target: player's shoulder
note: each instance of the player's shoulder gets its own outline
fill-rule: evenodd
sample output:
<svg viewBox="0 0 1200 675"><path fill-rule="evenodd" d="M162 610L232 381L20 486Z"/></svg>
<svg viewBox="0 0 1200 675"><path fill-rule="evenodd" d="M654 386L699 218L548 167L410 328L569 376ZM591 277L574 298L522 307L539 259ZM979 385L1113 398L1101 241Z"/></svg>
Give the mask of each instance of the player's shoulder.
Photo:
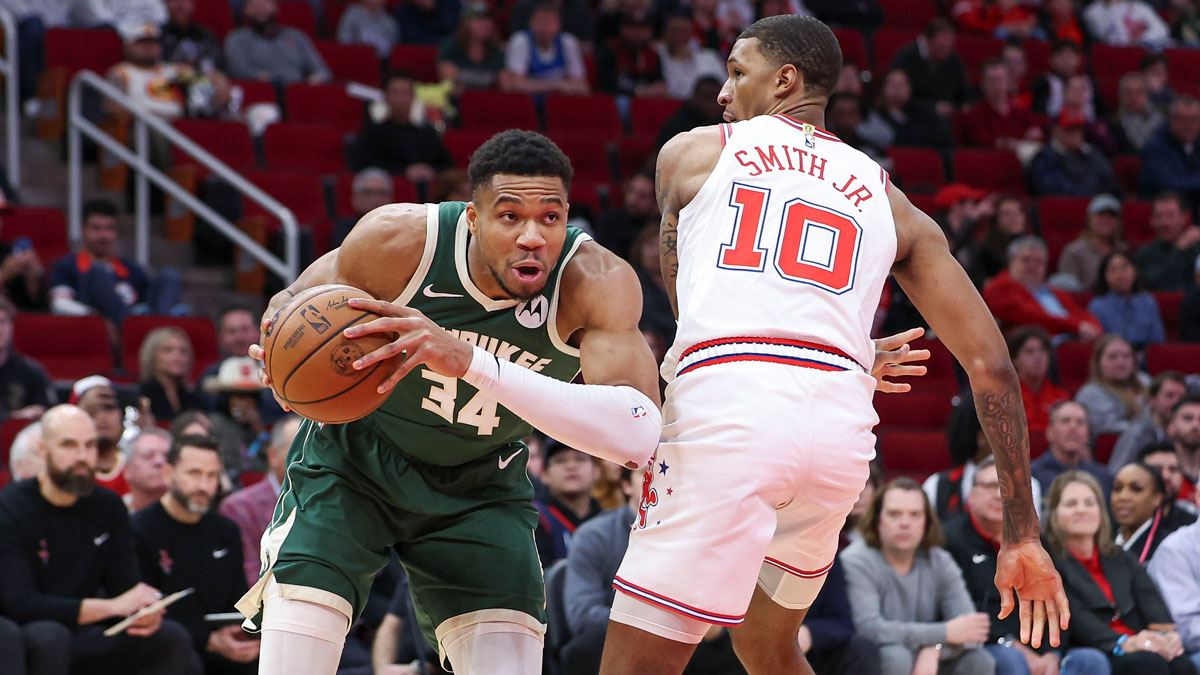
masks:
<svg viewBox="0 0 1200 675"><path fill-rule="evenodd" d="M719 151L724 145L723 140L724 136L723 125L709 125L697 127L677 134L665 143L659 154L660 165L664 157L674 161L679 161L698 151L702 151L706 149Z"/></svg>
<svg viewBox="0 0 1200 675"><path fill-rule="evenodd" d="M593 241L586 241L580 245L577 251L565 265L559 290L562 311L570 314L577 326L593 325L611 322L614 317L624 313L624 307L636 307L639 318L641 309L641 287L637 276L630 264L604 247Z"/></svg>
<svg viewBox="0 0 1200 675"><path fill-rule="evenodd" d="M424 204L397 203L379 207L367 213L354 225L341 247L343 253L347 252L369 256L390 255L414 248L423 249L430 205Z"/></svg>
<svg viewBox="0 0 1200 675"><path fill-rule="evenodd" d="M598 286L606 286L612 283L628 279L636 280L636 275L629 263L608 249L592 240L581 242L575 254L567 261L563 271L563 291L570 289L594 292Z"/></svg>

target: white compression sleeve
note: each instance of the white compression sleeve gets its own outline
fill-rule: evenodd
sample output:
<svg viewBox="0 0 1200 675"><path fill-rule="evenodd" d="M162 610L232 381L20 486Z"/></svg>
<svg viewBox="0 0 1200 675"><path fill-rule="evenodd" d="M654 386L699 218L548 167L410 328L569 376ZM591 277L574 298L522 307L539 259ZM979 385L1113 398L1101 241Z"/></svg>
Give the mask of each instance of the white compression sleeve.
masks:
<svg viewBox="0 0 1200 675"><path fill-rule="evenodd" d="M333 675L337 669L345 641L348 618L339 611L323 605L281 597L276 580L272 579L268 581L264 596L264 609L258 673L262 675L291 675L297 673L316 675Z"/></svg>
<svg viewBox="0 0 1200 675"><path fill-rule="evenodd" d="M657 446L661 429L661 412L645 394L630 386L575 384L560 381L498 358L476 345L470 367L462 379L484 392L544 433L572 447L597 457L623 465L641 466L648 462Z"/></svg>

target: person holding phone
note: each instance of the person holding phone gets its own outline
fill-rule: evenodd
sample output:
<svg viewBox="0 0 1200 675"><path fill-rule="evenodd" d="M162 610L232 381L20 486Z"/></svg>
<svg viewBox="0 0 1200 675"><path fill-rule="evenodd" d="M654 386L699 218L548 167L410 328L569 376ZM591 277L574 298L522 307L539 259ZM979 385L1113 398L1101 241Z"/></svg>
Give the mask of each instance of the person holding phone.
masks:
<svg viewBox="0 0 1200 675"><path fill-rule="evenodd" d="M45 278L44 268L30 237L19 237L12 241L0 241L0 287L18 308L25 310L44 309L46 305Z"/></svg>

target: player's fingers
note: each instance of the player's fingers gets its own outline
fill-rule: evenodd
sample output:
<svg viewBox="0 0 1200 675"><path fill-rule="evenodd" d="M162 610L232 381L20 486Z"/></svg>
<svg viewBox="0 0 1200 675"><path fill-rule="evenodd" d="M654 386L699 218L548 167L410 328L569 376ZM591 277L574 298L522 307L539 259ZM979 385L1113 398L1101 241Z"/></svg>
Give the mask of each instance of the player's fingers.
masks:
<svg viewBox="0 0 1200 675"><path fill-rule="evenodd" d="M366 354L355 361L353 367L358 370L369 368L378 362L396 357L407 351L412 351L416 343L415 339L411 336L403 336Z"/></svg>
<svg viewBox="0 0 1200 675"><path fill-rule="evenodd" d="M876 348L881 351L890 351L895 350L909 342L920 337L924 334L924 329L919 327L901 332L897 334L881 338L876 341Z"/></svg>
<svg viewBox="0 0 1200 675"><path fill-rule="evenodd" d="M265 351L261 345L256 344L252 344L247 351L248 356L256 360L262 360L265 356Z"/></svg>
<svg viewBox="0 0 1200 675"><path fill-rule="evenodd" d="M921 376L925 375L927 371L927 367L923 365L903 365L892 363L885 366L883 370L883 375L889 377L914 376Z"/></svg>
<svg viewBox="0 0 1200 675"><path fill-rule="evenodd" d="M1033 616L1030 645L1034 648L1040 648L1043 638L1046 619L1046 603L1042 600L1032 602Z"/></svg>
<svg viewBox="0 0 1200 675"><path fill-rule="evenodd" d="M881 392L886 393L905 393L911 390L911 385L907 383L902 383L892 382L885 380L878 380L876 389Z"/></svg>
<svg viewBox="0 0 1200 675"><path fill-rule="evenodd" d="M1059 619L1059 626L1061 630L1065 631L1069 628L1069 624L1071 616L1068 600L1064 590L1060 584L1055 594L1055 602L1057 606L1057 612Z"/></svg>
<svg viewBox="0 0 1200 675"><path fill-rule="evenodd" d="M1020 630L1020 641L1025 644L1029 644L1031 633L1032 612L1031 601L1022 599L1018 601Z"/></svg>
<svg viewBox="0 0 1200 675"><path fill-rule="evenodd" d="M403 359L398 362L394 370L389 376L377 389L380 394L385 393L389 391L406 376L418 365L424 362L424 356L419 345L409 349Z"/></svg>
<svg viewBox="0 0 1200 675"><path fill-rule="evenodd" d="M346 328L343 332L344 336L351 339L370 334L383 333L404 333L416 329L422 325L421 320L415 317L382 317Z"/></svg>
<svg viewBox="0 0 1200 675"><path fill-rule="evenodd" d="M403 305L387 301L365 298L351 298L349 302L352 308L368 310L386 317L408 317L418 315L418 311Z"/></svg>
<svg viewBox="0 0 1200 675"><path fill-rule="evenodd" d="M1000 610L997 616L999 620L1005 619L1012 611L1015 605L1013 592L1011 588L1003 587L1000 589L1001 603Z"/></svg>
<svg viewBox="0 0 1200 675"><path fill-rule="evenodd" d="M1060 643L1060 637L1059 620L1057 608L1057 604L1053 601L1048 601L1043 603L1045 606L1046 620L1048 632L1048 639L1051 647L1057 648Z"/></svg>
<svg viewBox="0 0 1200 675"><path fill-rule="evenodd" d="M904 356L903 362L908 363L908 362L923 361L928 360L931 356L930 350L926 349L911 350L911 348Z"/></svg>

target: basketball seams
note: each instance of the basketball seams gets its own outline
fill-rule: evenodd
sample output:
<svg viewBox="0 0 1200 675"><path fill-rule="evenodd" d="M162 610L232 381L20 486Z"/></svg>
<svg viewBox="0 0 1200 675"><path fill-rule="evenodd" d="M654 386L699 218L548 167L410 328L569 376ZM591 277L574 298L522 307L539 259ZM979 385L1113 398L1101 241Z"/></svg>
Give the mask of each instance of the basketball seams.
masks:
<svg viewBox="0 0 1200 675"><path fill-rule="evenodd" d="M363 312L352 320L331 331L329 335L311 349L309 353L293 362L292 371L286 376L281 385L281 389L286 400L297 405L313 404L333 398L352 389L354 385L341 392L317 401L308 401L302 402L292 401L286 395L288 384L294 375L316 354L323 349L336 338L343 337L342 333L347 328L357 324L369 317L378 316L371 312ZM359 382L366 379L365 375Z"/></svg>
<svg viewBox="0 0 1200 675"><path fill-rule="evenodd" d="M271 322L270 329L275 332L271 340L270 351L265 354L265 363L268 376L273 383L274 381L271 365L279 335L278 331L279 327L287 323L295 312L299 310L314 297L321 295L337 287L358 290L350 286L341 284L323 284L303 291L294 296L285 307L281 308ZM281 312L289 306L293 306L286 316L280 316ZM296 302L302 298L304 302Z"/></svg>

